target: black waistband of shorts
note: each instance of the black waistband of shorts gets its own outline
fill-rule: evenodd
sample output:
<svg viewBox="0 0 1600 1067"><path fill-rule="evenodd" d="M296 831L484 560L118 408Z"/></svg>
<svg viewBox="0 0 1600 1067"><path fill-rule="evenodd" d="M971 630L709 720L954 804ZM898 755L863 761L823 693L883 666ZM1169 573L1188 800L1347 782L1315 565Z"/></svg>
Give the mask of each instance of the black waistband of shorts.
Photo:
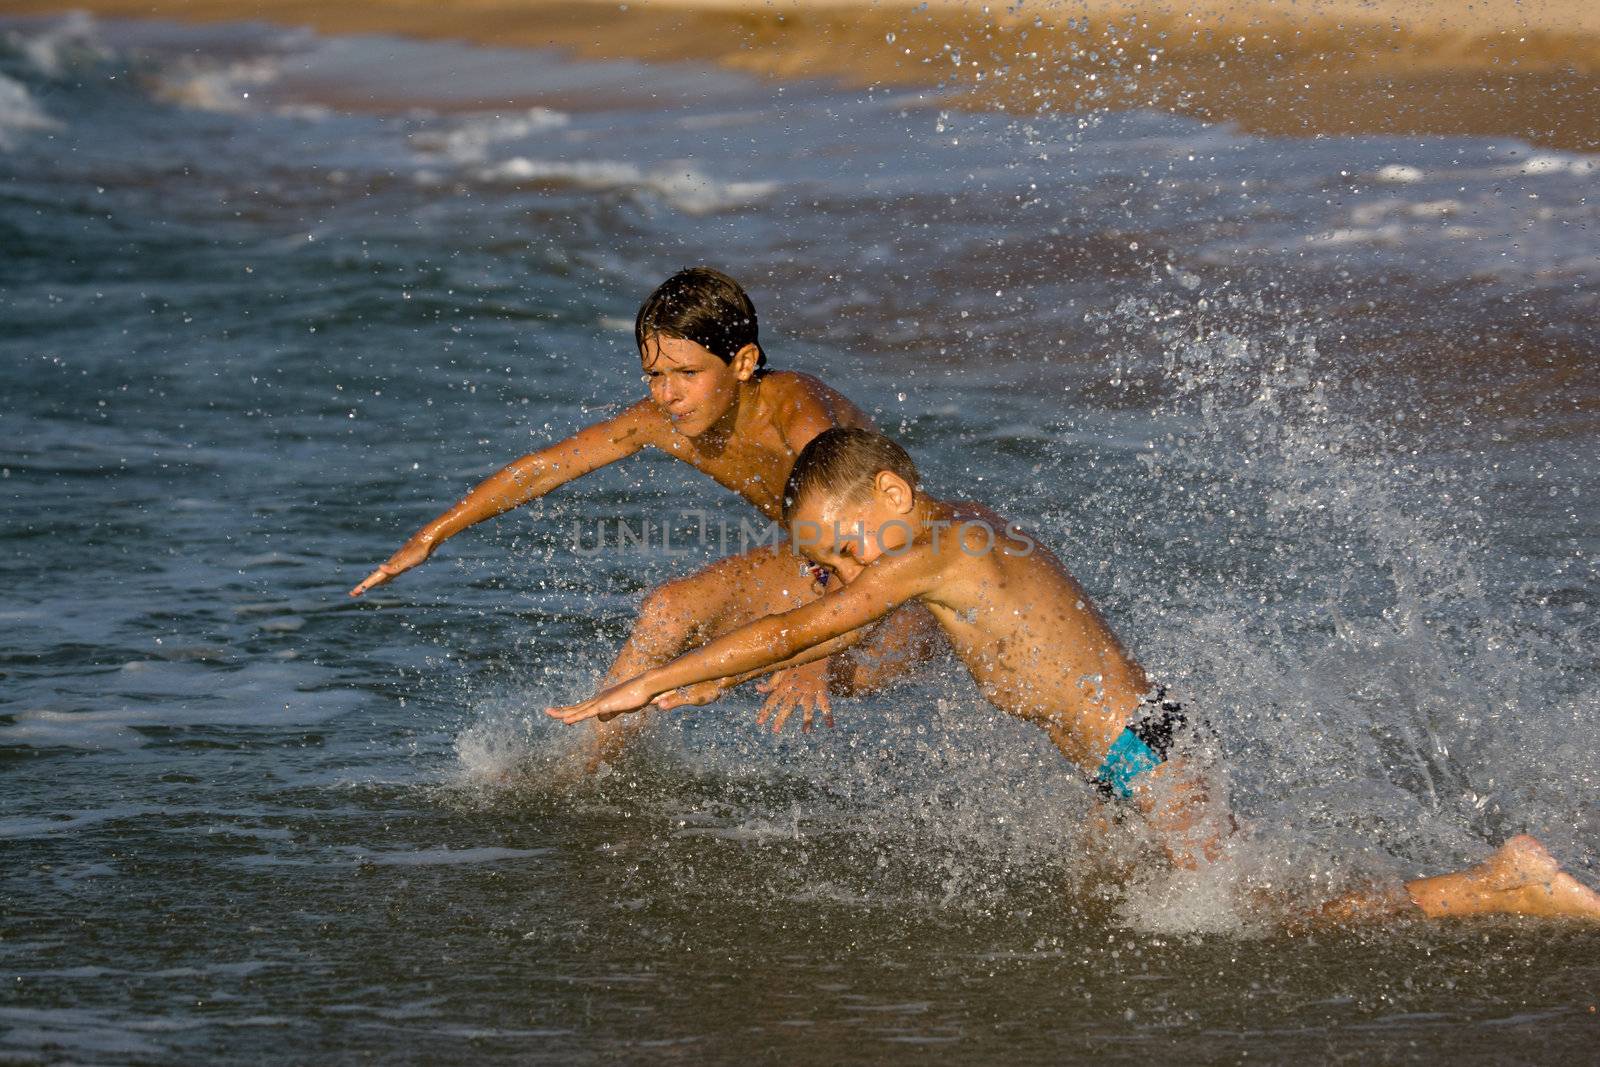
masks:
<svg viewBox="0 0 1600 1067"><path fill-rule="evenodd" d="M1178 733L1188 725L1188 719L1178 702L1155 701L1156 710L1130 722L1126 728L1162 759L1166 759Z"/></svg>

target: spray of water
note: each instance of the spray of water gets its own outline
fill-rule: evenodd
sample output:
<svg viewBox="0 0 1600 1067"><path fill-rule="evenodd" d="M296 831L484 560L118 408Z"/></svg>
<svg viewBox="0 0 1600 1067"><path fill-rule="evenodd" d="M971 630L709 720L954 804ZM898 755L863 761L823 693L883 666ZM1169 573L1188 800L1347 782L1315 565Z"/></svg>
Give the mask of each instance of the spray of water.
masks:
<svg viewBox="0 0 1600 1067"><path fill-rule="evenodd" d="M1120 560L1099 576L1118 615L1135 619L1136 645L1153 668L1217 726L1236 806L1249 830L1227 862L1197 873L1118 867L1118 857L1151 855L1136 826L1097 827L1085 792L1040 734L988 709L958 670L945 666L920 685L851 708L845 728L816 742L770 741L748 723L749 700L726 710L657 718L633 762L586 788L596 804L621 781L648 782L643 798L699 834L829 840L863 865L822 864L792 888L802 895L822 883L864 898L900 898L914 885L932 902L991 908L1023 884L1090 891L1117 877L1124 923L1162 931L1250 930L1248 901L1265 891L1303 900L1472 860L1510 833L1533 828L1582 866L1594 832L1582 797L1599 768L1562 727L1587 715L1548 664L1571 662L1491 589L1489 529L1467 491L1481 473L1404 434L1319 347L1316 331L1262 295L1207 293L1186 275L1104 315L1103 329L1130 338L1126 360L1108 373L1153 390L1157 425L1171 427L1073 510L1098 517L1099 540L1080 553ZM486 700L456 744L465 778L481 783L567 781L583 741L541 721L547 686ZM574 670L555 687L584 689L589 672ZM1139 356L1153 336L1160 356Z"/></svg>
<svg viewBox="0 0 1600 1067"><path fill-rule="evenodd" d="M1160 499L1136 502L1159 507L1160 546L1125 544L1168 580L1128 594L1138 615L1162 619L1143 639L1147 654L1213 712L1235 771L1236 804L1257 825L1327 856L1321 869L1376 873L1458 864L1514 832L1534 829L1582 864L1592 863L1594 754L1574 741L1594 725L1587 702L1568 692L1573 634L1541 625L1537 610L1494 581L1492 529L1479 506L1487 473L1406 425L1407 411L1375 407L1360 381L1319 350L1318 333L1338 333L1332 324L1309 325L1294 307L1275 306L1268 293L1206 295L1182 283L1159 296L1126 301L1107 316L1107 327L1158 338L1165 395L1157 414L1172 430L1140 456ZM1128 508L1110 488L1102 502L1112 512Z"/></svg>

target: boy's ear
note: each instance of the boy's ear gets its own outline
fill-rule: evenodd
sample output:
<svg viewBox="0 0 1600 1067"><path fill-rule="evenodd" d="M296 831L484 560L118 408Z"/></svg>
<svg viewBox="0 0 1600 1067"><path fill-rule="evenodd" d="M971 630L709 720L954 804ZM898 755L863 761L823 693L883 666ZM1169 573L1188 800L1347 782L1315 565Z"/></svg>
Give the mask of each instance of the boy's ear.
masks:
<svg viewBox="0 0 1600 1067"><path fill-rule="evenodd" d="M760 355L760 349L756 344L752 343L743 346L734 354L731 365L739 381L748 381L754 374L758 366Z"/></svg>
<svg viewBox="0 0 1600 1067"><path fill-rule="evenodd" d="M895 512L901 514L909 513L914 502L914 491L904 479L890 471L879 471L874 480L874 487L890 504Z"/></svg>

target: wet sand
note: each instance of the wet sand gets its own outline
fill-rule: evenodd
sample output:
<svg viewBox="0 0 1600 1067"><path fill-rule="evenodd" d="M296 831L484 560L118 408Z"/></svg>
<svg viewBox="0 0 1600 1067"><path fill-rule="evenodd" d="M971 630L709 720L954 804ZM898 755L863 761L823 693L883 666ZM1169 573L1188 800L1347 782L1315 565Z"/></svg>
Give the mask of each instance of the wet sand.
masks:
<svg viewBox="0 0 1600 1067"><path fill-rule="evenodd" d="M653 0L613 3L583 0L281 0L270 4L245 0L13 0L1 6L12 14L86 10L102 15L200 20L262 19L329 32L382 32L510 46L555 46L587 57L706 62L774 77L821 77L857 86L946 87L964 104L1003 108L1018 114L1102 107L1154 107L1270 134L1301 136L1352 133L1510 135L1558 148L1600 152L1600 6L1585 0L1411 0L1225 0L1129 5L1118 0L1077 0L1040 6L955 3L777 2L745 6L713 0Z"/></svg>

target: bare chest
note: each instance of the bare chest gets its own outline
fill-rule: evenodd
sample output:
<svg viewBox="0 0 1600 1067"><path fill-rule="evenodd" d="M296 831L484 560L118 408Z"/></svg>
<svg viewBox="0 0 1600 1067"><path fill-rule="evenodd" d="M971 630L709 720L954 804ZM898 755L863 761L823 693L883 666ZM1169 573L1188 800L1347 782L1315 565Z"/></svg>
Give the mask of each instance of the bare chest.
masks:
<svg viewBox="0 0 1600 1067"><path fill-rule="evenodd" d="M728 442L720 448L709 448L687 441L674 442L673 453L722 485L749 501L770 518L776 518L780 512L782 491L796 455L787 447L775 431L752 439L748 437Z"/></svg>

